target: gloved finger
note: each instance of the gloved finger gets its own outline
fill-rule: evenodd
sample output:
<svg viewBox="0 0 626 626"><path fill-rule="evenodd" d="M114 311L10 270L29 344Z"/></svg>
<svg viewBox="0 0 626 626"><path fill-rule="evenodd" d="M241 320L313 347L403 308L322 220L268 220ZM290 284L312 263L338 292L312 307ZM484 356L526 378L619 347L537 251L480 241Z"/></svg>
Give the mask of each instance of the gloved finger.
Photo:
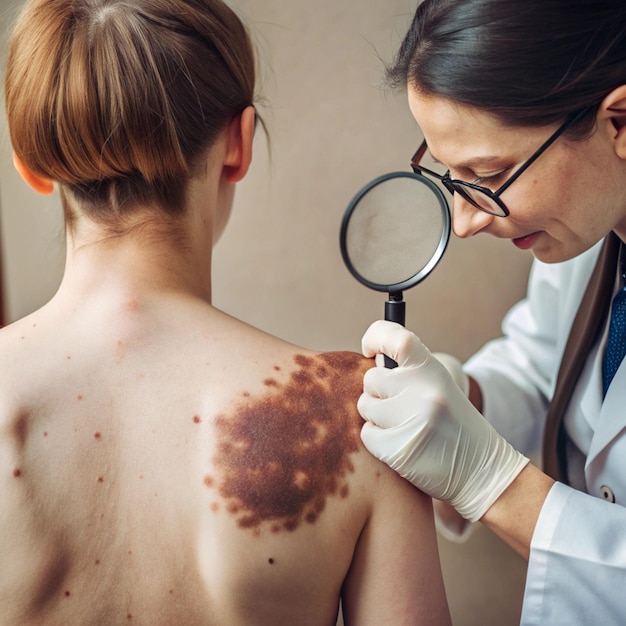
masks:
<svg viewBox="0 0 626 626"><path fill-rule="evenodd" d="M365 333L362 339L362 351L365 356L370 358L377 354L382 353L392 358L401 366L408 365L419 366L428 360L430 356L430 352L416 336L401 325L393 322L378 320L371 325Z"/></svg>
<svg viewBox="0 0 626 626"><path fill-rule="evenodd" d="M395 428L411 420L415 417L415 412L407 409L406 402L403 396L395 396L388 398L379 398L363 393L357 402L357 409L363 419L383 429Z"/></svg>
<svg viewBox="0 0 626 626"><path fill-rule="evenodd" d="M392 369L384 368L370 368L363 376L363 392L377 398L386 399L404 393L410 388L418 389L422 387L421 379L416 374L414 369L410 367L400 367Z"/></svg>
<svg viewBox="0 0 626 626"><path fill-rule="evenodd" d="M361 429L361 439L364 445L369 452L378 459L382 460L385 455L385 448L384 441L381 441L380 435L382 430L375 425L368 422L365 422Z"/></svg>

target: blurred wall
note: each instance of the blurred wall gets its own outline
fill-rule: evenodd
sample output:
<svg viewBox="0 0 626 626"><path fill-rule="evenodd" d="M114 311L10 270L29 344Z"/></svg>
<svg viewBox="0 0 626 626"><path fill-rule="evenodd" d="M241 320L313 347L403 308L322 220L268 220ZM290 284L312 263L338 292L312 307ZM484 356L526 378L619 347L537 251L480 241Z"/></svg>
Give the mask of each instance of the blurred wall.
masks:
<svg viewBox="0 0 626 626"><path fill-rule="evenodd" d="M408 162L422 137L410 114L403 93L389 93L382 88L383 62L391 59L410 21L418 0L316 0L236 0L235 5L252 28L259 55L262 101L258 109L269 129L270 150L260 128L257 134L253 167L238 189L232 220L215 253L213 290L216 307L297 344L318 349L359 349L361 334L373 320L382 317L385 295L367 290L353 279L343 266L337 241L343 211L357 190L372 178L392 170L408 170ZM464 359L487 340L498 335L502 314L523 295L531 258L507 242L480 235L471 241L452 240L444 258L430 278L406 294L407 324L434 350L451 352ZM7 317L14 320L39 306L55 291L62 272L64 256L59 198L36 198L14 172L3 110L0 128L0 217L5 266ZM525 563L482 527L461 547L440 539L443 568L455 625L518 624ZM3 0L0 7L1 33L3 38L17 0Z"/></svg>

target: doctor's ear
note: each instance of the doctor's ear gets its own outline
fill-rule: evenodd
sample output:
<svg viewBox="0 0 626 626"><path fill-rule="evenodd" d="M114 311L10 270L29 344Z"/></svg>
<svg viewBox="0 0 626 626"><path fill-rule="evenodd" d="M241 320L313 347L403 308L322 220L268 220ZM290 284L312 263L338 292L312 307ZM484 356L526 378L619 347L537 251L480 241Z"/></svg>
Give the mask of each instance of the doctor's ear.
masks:
<svg viewBox="0 0 626 626"><path fill-rule="evenodd" d="M615 151L621 159L626 159L626 85L621 85L609 93L602 102L598 110L598 119L599 123L603 119L610 122L614 141L615 141Z"/></svg>
<svg viewBox="0 0 626 626"><path fill-rule="evenodd" d="M17 155L13 152L13 162L16 169L25 182L36 192L43 195L49 195L53 193L54 189L54 184L52 180L40 176L32 172Z"/></svg>

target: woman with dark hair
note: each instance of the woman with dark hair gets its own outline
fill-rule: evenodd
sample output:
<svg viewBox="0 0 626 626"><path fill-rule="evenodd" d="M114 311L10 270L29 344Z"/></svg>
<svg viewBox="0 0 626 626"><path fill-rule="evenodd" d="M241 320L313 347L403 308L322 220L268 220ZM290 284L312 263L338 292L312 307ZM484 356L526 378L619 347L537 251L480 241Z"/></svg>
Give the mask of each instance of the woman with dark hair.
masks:
<svg viewBox="0 0 626 626"><path fill-rule="evenodd" d="M46 194L58 185L65 213L68 258L59 291L40 309L0 330L0 624L291 625L335 625L341 601L345 624L449 624L430 499L366 452L358 437L362 423L355 406L369 361L350 353L314 353L279 340L226 315L211 305L212 248L227 223L236 183L244 177L251 162L255 117L255 59L248 33L237 15L221 0L27 0L10 39L4 94L16 168L35 190Z"/></svg>
<svg viewBox="0 0 626 626"><path fill-rule="evenodd" d="M375 322L362 339L365 356L385 353L400 363L397 369L374 368L366 373L359 409L366 421L361 436L368 449L441 503L436 504L443 525L462 533L467 525L446 503L468 521L482 521L529 561L522 622L526 624L623 624L626 612L626 476L626 248L626 4L621 0L545 0L516 3L503 0L425 0L419 7L389 75L391 84L408 88L409 107L425 138L411 161L414 171L437 180L453 194L453 228L460 238L487 232L535 255L527 297L510 311L503 322L503 337L488 344L463 366L448 354L436 359L413 333L389 322ZM534 455L542 448L542 471L521 454ZM428 151L438 165L430 166L421 160Z"/></svg>

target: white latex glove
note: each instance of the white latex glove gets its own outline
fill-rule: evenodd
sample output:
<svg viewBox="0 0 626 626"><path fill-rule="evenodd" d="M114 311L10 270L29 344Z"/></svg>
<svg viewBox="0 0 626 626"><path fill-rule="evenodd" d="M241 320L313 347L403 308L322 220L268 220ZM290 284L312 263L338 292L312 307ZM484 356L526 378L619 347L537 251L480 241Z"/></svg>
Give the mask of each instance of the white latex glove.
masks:
<svg viewBox="0 0 626 626"><path fill-rule="evenodd" d="M471 535L476 526L464 518L448 503L437 500L433 500L433 506L435 517L435 524L438 532L447 540L460 543L466 541ZM433 355L447 370L457 385L466 397L469 397L470 387L469 377L463 370L462 363L455 357L449 354L443 353L433 353Z"/></svg>
<svg viewBox="0 0 626 626"><path fill-rule="evenodd" d="M473 522L479 520L527 464L528 459L515 450L482 416L459 388L446 369L430 352L413 333L393 322L377 321L366 332L362 341L363 354L370 358L382 352L399 363L397 368L376 367L367 371L364 378L364 392L358 402L359 412L366 421L361 432L363 443L371 453L430 496L449 503L465 518Z"/></svg>

